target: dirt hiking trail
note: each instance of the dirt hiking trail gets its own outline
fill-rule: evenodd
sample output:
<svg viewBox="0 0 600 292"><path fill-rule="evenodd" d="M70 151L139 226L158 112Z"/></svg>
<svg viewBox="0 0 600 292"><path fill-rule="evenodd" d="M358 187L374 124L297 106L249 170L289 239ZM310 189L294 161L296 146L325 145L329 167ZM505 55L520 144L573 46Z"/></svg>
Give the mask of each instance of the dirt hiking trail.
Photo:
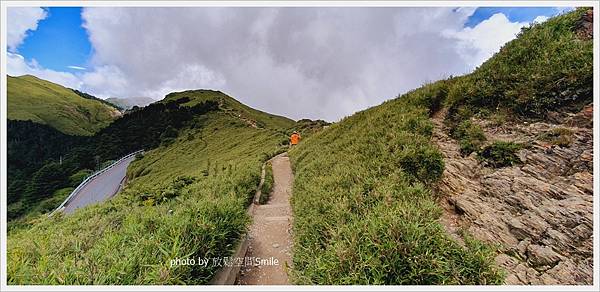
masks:
<svg viewBox="0 0 600 292"><path fill-rule="evenodd" d="M249 231L249 245L245 257L252 260L254 264L242 267L236 284L247 285L284 285L289 284L288 271L292 263L291 257L292 239L292 211L289 200L291 196L293 177L289 159L286 153L275 157L272 161L274 184L269 200L265 205L255 205L253 222Z"/></svg>

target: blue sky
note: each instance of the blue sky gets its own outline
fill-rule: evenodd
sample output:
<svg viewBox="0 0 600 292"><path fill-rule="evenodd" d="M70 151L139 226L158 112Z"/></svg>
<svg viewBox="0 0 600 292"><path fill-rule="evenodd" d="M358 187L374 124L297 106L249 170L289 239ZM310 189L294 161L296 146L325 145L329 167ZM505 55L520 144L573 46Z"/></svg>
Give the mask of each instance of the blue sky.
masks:
<svg viewBox="0 0 600 292"><path fill-rule="evenodd" d="M81 7L54 7L46 9L48 16L39 22L37 30L31 32L18 49L18 53L30 62L33 58L44 68L60 71L74 72L81 71L81 69L74 69L73 66L87 69L89 60L92 55L92 47L86 31L82 26ZM467 27L473 27L497 13L502 13L512 22L531 22L538 16L552 16L558 14L558 9L551 7L479 7L469 18L465 25Z"/></svg>
<svg viewBox="0 0 600 292"><path fill-rule="evenodd" d="M555 15L560 11L554 7L480 7L475 10L474 14L470 16L465 26L469 27L473 27L482 21L487 19L497 13L502 13L512 22L531 22L538 16L545 16L550 17Z"/></svg>
<svg viewBox="0 0 600 292"><path fill-rule="evenodd" d="M73 66L85 68L92 53L92 47L85 30L82 26L81 11L81 7L59 7L55 8L46 8L48 16L39 22L37 30L33 32L29 32L28 36L18 49L18 53L25 57L28 60L35 59L42 67L54 70L67 71L77 71L68 66Z"/></svg>

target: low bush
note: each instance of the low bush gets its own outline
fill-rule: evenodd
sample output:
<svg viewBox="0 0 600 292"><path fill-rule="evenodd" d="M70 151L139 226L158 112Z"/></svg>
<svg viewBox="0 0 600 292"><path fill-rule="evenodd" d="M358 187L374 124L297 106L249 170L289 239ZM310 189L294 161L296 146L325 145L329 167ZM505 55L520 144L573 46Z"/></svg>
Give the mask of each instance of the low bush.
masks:
<svg viewBox="0 0 600 292"><path fill-rule="evenodd" d="M269 199L273 188L274 182L273 171L271 162L267 162L265 166L265 176L262 187L261 188L261 194L259 199L259 203L261 204L265 204Z"/></svg>
<svg viewBox="0 0 600 292"><path fill-rule="evenodd" d="M93 173L92 170L86 169L82 169L77 172L69 177L69 182L72 187L76 187L84 180Z"/></svg>
<svg viewBox="0 0 600 292"><path fill-rule="evenodd" d="M521 159L515 153L524 147L520 144L509 142L497 141L483 148L478 154L478 158L482 161L491 166L495 168L498 168L516 165L522 163Z"/></svg>
<svg viewBox="0 0 600 292"><path fill-rule="evenodd" d="M573 133L570 129L566 128L559 127L543 133L540 135L539 139L561 147L568 147L573 141Z"/></svg>
<svg viewBox="0 0 600 292"><path fill-rule="evenodd" d="M458 141L460 147L460 151L462 155L468 155L479 150L480 148L486 140L485 134L479 125L475 124L469 120L464 120L451 132L451 136Z"/></svg>

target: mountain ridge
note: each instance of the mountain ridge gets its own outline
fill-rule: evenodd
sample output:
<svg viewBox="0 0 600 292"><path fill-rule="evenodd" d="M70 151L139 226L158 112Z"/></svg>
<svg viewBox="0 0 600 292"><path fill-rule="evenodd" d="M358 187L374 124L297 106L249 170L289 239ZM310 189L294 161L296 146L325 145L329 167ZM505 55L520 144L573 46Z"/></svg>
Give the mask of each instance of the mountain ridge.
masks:
<svg viewBox="0 0 600 292"><path fill-rule="evenodd" d="M111 123L116 118L120 116L120 112L115 108L99 101L83 97L73 90L32 75L24 75L19 77L7 76L7 89L8 119L15 120L30 120L34 122L49 125L66 134L89 136Z"/></svg>

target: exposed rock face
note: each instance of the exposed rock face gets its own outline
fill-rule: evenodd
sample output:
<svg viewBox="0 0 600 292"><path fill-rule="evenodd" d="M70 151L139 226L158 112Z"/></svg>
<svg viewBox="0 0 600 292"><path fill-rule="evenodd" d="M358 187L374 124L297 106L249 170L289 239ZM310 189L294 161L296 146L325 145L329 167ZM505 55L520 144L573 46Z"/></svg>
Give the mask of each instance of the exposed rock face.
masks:
<svg viewBox="0 0 600 292"><path fill-rule="evenodd" d="M593 10L589 9L577 23L575 28L577 33L581 38L586 39L591 39L593 36Z"/></svg>
<svg viewBox="0 0 600 292"><path fill-rule="evenodd" d="M511 141L530 145L517 153L524 164L497 169L483 166L476 158L475 153L468 157L461 157L458 144L448 136L443 124L444 111L437 113L433 120L435 125L434 140L444 154L446 167L437 191L447 212L442 219L447 231L460 242L457 231L463 228L480 240L501 247L495 262L507 271L506 284L593 284L593 218L593 140L591 124L591 104L578 114L560 117L558 124L542 123L505 123L499 126L485 120L473 120L483 128L488 141ZM540 139L540 135L558 127L570 130L572 134L571 143L566 147L552 146Z"/></svg>

